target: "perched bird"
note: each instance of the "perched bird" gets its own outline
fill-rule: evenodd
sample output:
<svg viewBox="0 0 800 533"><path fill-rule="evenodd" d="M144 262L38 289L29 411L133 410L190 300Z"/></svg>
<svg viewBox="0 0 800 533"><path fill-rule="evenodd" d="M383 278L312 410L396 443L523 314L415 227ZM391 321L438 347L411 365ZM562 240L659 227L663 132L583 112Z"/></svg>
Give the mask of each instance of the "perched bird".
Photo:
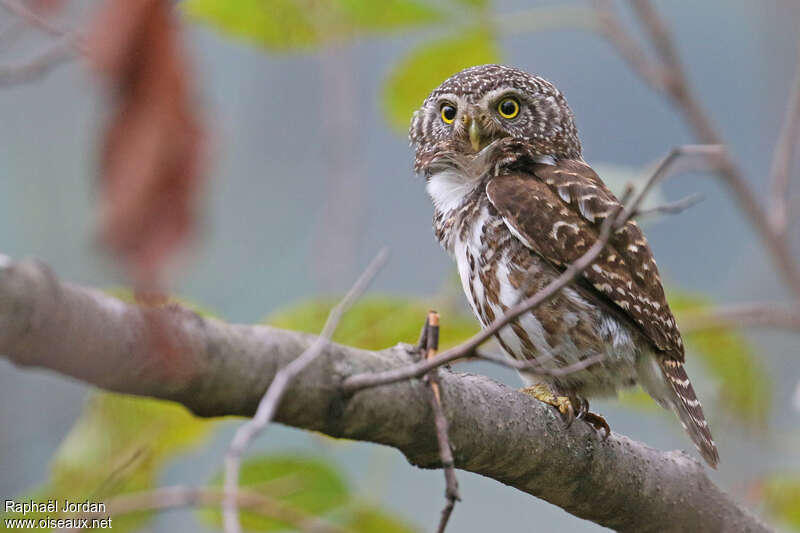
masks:
<svg viewBox="0 0 800 533"><path fill-rule="evenodd" d="M508 66L484 65L465 69L441 83L414 114L410 129L410 142L415 151L415 171L424 175L434 206L434 235L456 261L466 298L484 328L518 302L542 289L596 242L603 219L617 210L621 204L583 158L573 114L561 92L548 81ZM597 260L575 281L543 305L511 322L496 335L499 343L510 358L534 361L544 368L563 368L591 357L601 359L597 363L559 377L522 372L530 394L557 407L568 419L577 416L608 430L603 418L589 412L587 398L612 395L622 388L638 383L663 407L673 409L706 462L714 468L720 459L700 404L684 368L684 345L665 296L655 261L641 229L631 220L615 232Z"/></svg>

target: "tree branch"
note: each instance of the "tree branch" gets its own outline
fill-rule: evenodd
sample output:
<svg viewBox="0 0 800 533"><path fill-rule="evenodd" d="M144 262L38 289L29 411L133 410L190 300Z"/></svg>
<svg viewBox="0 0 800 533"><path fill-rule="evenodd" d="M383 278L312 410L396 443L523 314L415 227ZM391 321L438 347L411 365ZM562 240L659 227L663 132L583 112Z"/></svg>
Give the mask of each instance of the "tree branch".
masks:
<svg viewBox="0 0 800 533"><path fill-rule="evenodd" d="M797 48L798 56L795 69L795 77L780 134L774 150L771 171L770 197L771 209L771 222L774 232L784 236L788 229L790 216L789 202L790 196L791 168L797 145L800 144L800 47Z"/></svg>
<svg viewBox="0 0 800 533"><path fill-rule="evenodd" d="M746 303L722 306L710 310L684 313L680 317L681 332L688 333L712 329L736 327L742 328L749 327L773 328L783 330L800 332L800 306L791 307L766 303Z"/></svg>
<svg viewBox="0 0 800 533"><path fill-rule="evenodd" d="M342 300L331 310L321 333L308 349L277 372L269 387L260 401L252 420L244 424L237 430L225 456L224 485L226 497L222 503L222 510L224 529L226 533L238 533L242 531L236 504L236 496L239 483L239 473L242 458L251 441L259 435L273 419L291 381L318 357L322 354L335 331L342 316L360 297L385 263L388 257L388 248L382 248Z"/></svg>
<svg viewBox="0 0 800 533"><path fill-rule="evenodd" d="M0 352L17 365L47 368L113 391L150 396L180 402L201 416L239 415L252 416L275 374L310 347L317 337L264 326L235 325L200 316L176 304L146 309L122 302L100 292L59 282L45 266L34 262L13 262L0 255ZM551 407L484 377L441 370L441 400L448 420L456 467L492 478L550 502L575 515L619 531L770 531L757 519L741 507L707 478L699 463L680 452L662 452L613 433L605 442L586 424L574 424L568 428ZM423 467L440 467L440 456L430 407L423 382L415 379L346 395L340 384L353 374L382 371L408 365L411 358L403 346L375 352L331 344L289 384L275 417L277 422L335 436L384 444L399 449L411 463ZM158 312L177 349L166 356L149 348L146 313Z"/></svg>

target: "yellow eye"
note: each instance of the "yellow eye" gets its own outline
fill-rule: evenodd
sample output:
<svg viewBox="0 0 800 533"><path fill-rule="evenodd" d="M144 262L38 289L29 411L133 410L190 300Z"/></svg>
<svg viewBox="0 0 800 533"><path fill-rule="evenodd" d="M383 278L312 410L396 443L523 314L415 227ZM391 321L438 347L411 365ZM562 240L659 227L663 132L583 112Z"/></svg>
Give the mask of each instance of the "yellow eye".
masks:
<svg viewBox="0 0 800 533"><path fill-rule="evenodd" d="M455 120L456 114L456 109L453 105L447 104L443 104L440 111L441 113L441 118L445 123L450 124Z"/></svg>
<svg viewBox="0 0 800 533"><path fill-rule="evenodd" d="M499 113L503 118L510 119L516 117L519 113L520 108L519 104L515 98L507 97L500 101L497 108Z"/></svg>

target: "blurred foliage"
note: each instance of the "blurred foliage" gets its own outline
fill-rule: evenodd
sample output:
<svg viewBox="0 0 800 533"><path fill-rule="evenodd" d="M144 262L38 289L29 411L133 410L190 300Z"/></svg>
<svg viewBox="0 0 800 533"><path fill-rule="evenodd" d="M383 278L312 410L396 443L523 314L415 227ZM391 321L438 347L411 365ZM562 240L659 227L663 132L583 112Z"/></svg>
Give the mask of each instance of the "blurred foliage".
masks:
<svg viewBox="0 0 800 533"><path fill-rule="evenodd" d="M800 475L779 474L768 478L760 484L759 494L768 513L795 529L800 530Z"/></svg>
<svg viewBox="0 0 800 533"><path fill-rule="evenodd" d="M196 445L205 437L213 426L212 422L195 417L180 405L169 402L109 393L98 393L91 396L82 413L62 442L51 460L49 480L22 499L33 499L37 501L59 500L104 502L117 495L154 488L163 469L172 459ZM152 512L141 512L114 518L113 527L116 532L131 531L143 526L152 516ZM28 512L24 518L44 518Z"/></svg>
<svg viewBox="0 0 800 533"><path fill-rule="evenodd" d="M187 0L181 4L185 12L194 19L208 23L232 35L240 37L273 51L286 51L308 49L332 41L350 38L362 34L371 34L427 24L440 20L441 14L427 3L413 0L335 0L323 2L312 0Z"/></svg>
<svg viewBox="0 0 800 533"><path fill-rule="evenodd" d="M304 455L268 455L252 458L243 462L240 477L240 487L259 494L288 510L295 516L317 517L346 526L352 533L411 533L415 530L396 517L382 510L353 501L343 475L334 464L316 456ZM286 531L291 525L278 519L245 509L240 509L241 526L250 531ZM201 518L214 527L222 527L221 513L218 506L199 511ZM218 487L222 487L223 477L220 472L211 483Z"/></svg>
<svg viewBox="0 0 800 533"><path fill-rule="evenodd" d="M189 17L211 25L227 33L260 45L269 50L281 52L309 49L334 41L356 37L360 35L384 34L390 30L412 29L449 19L429 2L410 0L336 0L325 2L310 0L185 0L181 6ZM406 134L412 113L441 81L464 68L474 65L499 62L499 47L481 16L487 0L451 0L443 5L448 16L457 10L461 27L449 37L422 44L392 68L383 91L383 108L391 125L401 134Z"/></svg>
<svg viewBox="0 0 800 533"><path fill-rule="evenodd" d="M437 41L424 43L413 51L397 65L393 68L387 79L383 92L383 108L391 125L399 132L406 135L413 112L418 109L429 93L451 75L467 67L489 63L497 63L500 58L499 48L491 34L482 27L462 28L456 35Z"/></svg>
<svg viewBox="0 0 800 533"><path fill-rule="evenodd" d="M720 327L696 332L690 332L684 335L688 350L698 357L709 374L718 384L719 404L738 420L760 425L768 418L763 415L770 411L772 400L772 383L754 348L743 334L731 328ZM686 316L690 313L713 313L714 305L705 297L698 294L672 289L669 293L669 302L679 322L682 316Z"/></svg>
<svg viewBox="0 0 800 533"><path fill-rule="evenodd" d="M731 328L721 327L701 331L684 333L684 340L689 358L696 357L716 384L718 393L717 404L728 414L739 420L754 425L761 425L768 418L763 415L771 408L772 396L771 379L759 360L753 347L742 334ZM704 296L673 288L667 291L670 305L680 325L682 318L699 313L713 313L714 305ZM657 408L655 402L640 388L619 395L625 405L642 408Z"/></svg>
<svg viewBox="0 0 800 533"><path fill-rule="evenodd" d="M375 507L358 506L349 511L349 515L345 523L348 528L355 533L413 533L418 530L404 522L396 516L387 513Z"/></svg>
<svg viewBox="0 0 800 533"><path fill-rule="evenodd" d="M351 495L342 476L333 465L317 457L311 456L273 455L255 457L244 461L241 466L239 486L267 497L298 512L312 516L321 516L347 503ZM287 524L261 514L242 509L240 513L241 524L246 529L253 531L280 531L286 529ZM215 507L199 511L201 517L215 527L221 528L222 524L220 508ZM222 487L223 477L220 472L211 483L216 486Z"/></svg>
<svg viewBox="0 0 800 533"><path fill-rule="evenodd" d="M156 489L161 474L170 461L200 443L215 426L215 422L195 417L180 405L164 401L107 393L97 393L90 398L81 414L53 456L48 480L41 486L15 500L44 502L51 500L79 502L87 501L107 503L116 496ZM354 500L339 469L328 460L317 456L274 455L251 458L243 463L240 476L240 485L269 499L296 516L325 517L342 525L355 533L412 533L416 530L386 511ZM286 531L288 525L269 515L270 507L260 510L241 510L243 527L252 531ZM142 529L153 517L155 511L138 511L113 517L113 530L125 532ZM70 516L30 512L25 514L3 513L1 518L66 518ZM215 525L221 525L218 505L198 512L202 519ZM212 483L220 487L223 479L218 475Z"/></svg>
<svg viewBox="0 0 800 533"><path fill-rule="evenodd" d="M362 299L351 308L342 319L333 338L335 342L372 350L383 349L401 342L416 343L429 308L423 301L409 298L371 295ZM319 299L302 303L276 313L269 317L265 322L277 327L319 334L331 309L338 301L334 299ZM478 324L474 319L454 310L439 309L441 316L440 347L444 349L459 343L478 331Z"/></svg>

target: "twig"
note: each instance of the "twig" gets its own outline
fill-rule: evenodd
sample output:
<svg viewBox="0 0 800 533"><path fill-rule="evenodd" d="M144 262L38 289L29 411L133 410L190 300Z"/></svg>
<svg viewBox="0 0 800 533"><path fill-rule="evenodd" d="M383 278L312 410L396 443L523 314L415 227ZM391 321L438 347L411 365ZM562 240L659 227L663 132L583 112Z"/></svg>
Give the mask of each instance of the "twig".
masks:
<svg viewBox="0 0 800 533"><path fill-rule="evenodd" d="M727 327L767 327L792 331L800 331L800 307L796 306L792 307L783 306L767 303L746 303L719 307L706 311L701 311L682 313L679 318L681 330L685 333L689 333Z"/></svg>
<svg viewBox="0 0 800 533"><path fill-rule="evenodd" d="M479 350L475 350L473 354L474 358L480 360L484 360L518 370L531 372L541 376L562 377L580 371L600 362L604 359L604 354L596 354L575 363L562 367L548 367L535 360L531 360L521 361L504 356L491 353Z"/></svg>
<svg viewBox="0 0 800 533"><path fill-rule="evenodd" d="M45 75L58 66L73 58L74 55L71 49L71 44L65 41L61 41L49 47L34 57L25 61L11 65L0 65L0 86L6 86L29 82Z"/></svg>
<svg viewBox="0 0 800 533"><path fill-rule="evenodd" d="M444 352L434 360L426 360L400 368L378 373L367 373L354 375L343 381L342 388L345 393L352 393L365 388L388 384L424 375L432 369L463 357L472 355L479 346L493 336L511 321L543 304L572 282L587 268L593 263L605 247L613 232L624 225L638 210L644 198L652 188L654 184L666 175L673 164L681 157L689 155L717 155L721 152L719 146L688 145L673 149L661 162L645 184L628 204L627 200L631 193L630 186L620 201L625 207L620 208L617 213L606 218L600 228L598 238L586 252L566 268L560 275L541 290L510 308L487 327L466 341Z"/></svg>
<svg viewBox="0 0 800 533"><path fill-rule="evenodd" d="M705 198L701 193L694 193L690 195L674 202L672 202L646 209L640 209L635 213L635 217L639 218L657 214L677 214L686 210L700 202Z"/></svg>
<svg viewBox="0 0 800 533"><path fill-rule="evenodd" d="M17 39L21 35L22 31L25 27L25 25L21 19L15 19L0 30L0 52L4 51L10 47Z"/></svg>
<svg viewBox="0 0 800 533"><path fill-rule="evenodd" d="M342 316L362 294L385 263L388 257L388 248L381 249L345 296L330 312L320 335L310 347L290 363L279 370L260 402L253 418L238 429L230 445L225 458L225 476L224 483L225 497L222 504L224 531L228 533L239 533L241 530L235 496L238 484L240 466L243 455L252 440L260 434L274 417L287 386L304 368L315 360L327 346Z"/></svg>
<svg viewBox="0 0 800 533"><path fill-rule="evenodd" d="M437 367L425 376L429 385L431 393L429 397L435 421L436 432L442 466L446 483L445 495L447 503L442 511L437 533L444 533L455 505L456 501L460 501L460 497L457 480L455 474L454 463L451 446L448 435L448 423L443 411L438 372ZM429 311L423 331L424 338L420 338L420 345L425 344L425 360L432 360L438 352L439 328L439 315L434 311Z"/></svg>
<svg viewBox="0 0 800 533"><path fill-rule="evenodd" d="M627 205L619 217L625 220L620 223L618 227L622 225L626 221L636 216L640 211L640 207L644 199L656 184L668 176L676 162L683 158L699 156L707 158L717 158L722 157L725 153L724 148L720 145L684 145L673 148L661 161L651 175L641 190L629 205Z"/></svg>
<svg viewBox="0 0 800 533"><path fill-rule="evenodd" d="M657 53L657 61L650 60L644 51L630 35L618 18L612 4L607 0L595 0L595 9L602 35L607 39L636 74L655 89L662 92L670 98L693 130L699 142L712 145L724 144L723 140L690 86L683 69L673 39L666 26L648 0L629 0ZM727 152L720 155L719 176L733 194L737 202L763 240L773 259L780 274L795 296L800 300L800 266L794 258L788 241L774 231L773 224L746 180L743 172Z"/></svg>
<svg viewBox="0 0 800 533"><path fill-rule="evenodd" d="M224 500L225 492L218 489L202 487L172 486L136 493L126 494L114 497L106 503L107 513L99 514L83 514L80 518L105 518L109 516L115 517L132 513L151 510L166 510L190 506L210 506L217 505ZM347 533L349 530L323 520L287 503L255 491L240 489L235 492L236 505L259 513L284 523L299 531L319 533ZM59 533L81 531L83 528L59 529Z"/></svg>
<svg viewBox="0 0 800 533"><path fill-rule="evenodd" d="M638 44L625 29L615 12L611 0L594 0L595 14L598 24L599 32L612 44L623 59L631 66L632 70L640 75L650 85L661 90L666 89L666 80L667 74L661 66L651 60Z"/></svg>
<svg viewBox="0 0 800 533"><path fill-rule="evenodd" d="M27 7L22 3L12 0L0 0L0 6L4 8L8 11L32 25L49 34L58 37L64 36L67 32L52 23L44 17Z"/></svg>
<svg viewBox="0 0 800 533"><path fill-rule="evenodd" d="M800 47L798 47L798 56L793 85L780 134L774 150L771 169L770 206L770 221L774 232L780 235L785 235L788 229L790 214L790 171L796 148L800 140Z"/></svg>

